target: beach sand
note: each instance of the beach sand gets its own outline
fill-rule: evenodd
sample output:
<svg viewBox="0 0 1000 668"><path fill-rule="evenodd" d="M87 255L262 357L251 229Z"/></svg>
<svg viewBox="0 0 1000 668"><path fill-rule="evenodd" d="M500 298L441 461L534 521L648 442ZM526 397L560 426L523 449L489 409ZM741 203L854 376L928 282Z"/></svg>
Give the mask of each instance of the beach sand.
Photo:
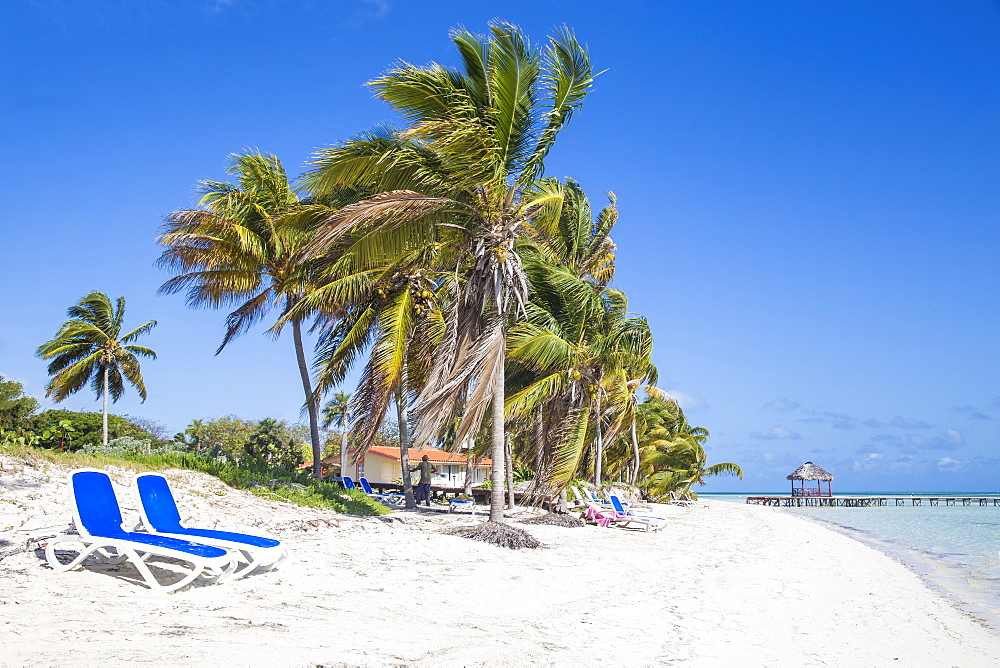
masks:
<svg viewBox="0 0 1000 668"><path fill-rule="evenodd" d="M521 525L545 544L542 549L511 551L440 533L447 526L473 523L468 515L404 512L381 518L358 518L266 500L228 487L205 474L168 471L184 520L195 525L271 532L292 548L292 559L277 570L215 585L196 585L168 595L143 587L132 567L93 566L65 573L51 572L34 540L62 531L68 523L64 469L7 460L0 481L0 666L51 666L108 663L211 666L565 666L1000 666L1000 637L931 591L907 567L852 539L776 509L708 501L694 508L655 507L669 522L661 532ZM129 473L112 471L128 523L138 517L128 491Z"/></svg>

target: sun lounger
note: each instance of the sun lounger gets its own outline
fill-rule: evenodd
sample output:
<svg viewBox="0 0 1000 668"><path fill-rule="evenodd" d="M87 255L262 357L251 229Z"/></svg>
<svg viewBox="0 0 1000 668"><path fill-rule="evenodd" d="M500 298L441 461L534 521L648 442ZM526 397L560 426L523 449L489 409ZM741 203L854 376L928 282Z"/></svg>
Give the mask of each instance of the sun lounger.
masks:
<svg viewBox="0 0 1000 668"><path fill-rule="evenodd" d="M391 505L397 505L405 503L405 495L401 494L383 493L377 493L374 491L366 477L359 477L359 483L363 491L370 496L381 502Z"/></svg>
<svg viewBox="0 0 1000 668"><path fill-rule="evenodd" d="M45 552L47 562L56 571L68 571L79 566L89 557L114 564L130 561L150 588L163 591L174 591L200 578L208 582L222 581L234 573L238 565L235 555L222 548L172 537L125 531L122 527L123 517L109 477L105 472L93 469L81 469L69 473L69 497L72 510L75 530L49 539ZM179 581L162 585L146 562L153 557L165 557L187 562L191 568ZM57 558L57 546L78 551L78 555L65 564Z"/></svg>
<svg viewBox="0 0 1000 668"><path fill-rule="evenodd" d="M610 527L615 522L616 514L614 510L607 508L595 503L591 502L587 504L584 514L585 519L593 521L601 527Z"/></svg>
<svg viewBox="0 0 1000 668"><path fill-rule="evenodd" d="M142 473L134 477L133 490L139 505L142 526L148 533L192 540L235 552L243 564L232 576L240 577L260 568L273 569L288 557L288 553L278 540L244 533L185 527L181 525L179 512L166 478L159 473Z"/></svg>
<svg viewBox="0 0 1000 668"><path fill-rule="evenodd" d="M620 500L617 496L611 495L610 499L614 510L614 515L613 522L625 525L633 523L643 525L646 530L658 530L665 526L666 520L663 518L642 515L638 515L631 511L625 509Z"/></svg>
<svg viewBox="0 0 1000 668"><path fill-rule="evenodd" d="M357 488L355 484L351 478L344 475L341 479L341 483L345 489L355 489Z"/></svg>
<svg viewBox="0 0 1000 668"><path fill-rule="evenodd" d="M476 515L476 503L474 499L463 499L453 498L449 500L449 505L448 512L451 513L460 508L469 509L472 515Z"/></svg>
<svg viewBox="0 0 1000 668"><path fill-rule="evenodd" d="M669 494L670 498L670 504L676 505L684 507L692 507L696 505L695 502L685 497L678 498L672 490Z"/></svg>

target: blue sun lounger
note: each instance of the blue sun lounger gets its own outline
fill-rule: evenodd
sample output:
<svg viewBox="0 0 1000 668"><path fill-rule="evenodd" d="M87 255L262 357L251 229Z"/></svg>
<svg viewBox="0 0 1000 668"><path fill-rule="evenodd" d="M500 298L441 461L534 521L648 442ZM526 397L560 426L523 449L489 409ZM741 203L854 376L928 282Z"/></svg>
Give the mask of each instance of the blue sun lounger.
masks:
<svg viewBox="0 0 1000 668"><path fill-rule="evenodd" d="M46 560L55 571L68 571L79 566L90 556L111 565L130 561L151 589L173 592L199 578L209 582L221 581L233 575L238 565L235 555L221 548L177 538L125 531L122 527L123 520L118 502L109 477L105 472L93 469L80 469L69 473L69 496L75 530L49 539L45 552ZM162 585L147 563L152 557L167 557L189 563L191 568L180 580ZM76 550L79 555L65 563L59 560L56 553L59 546L61 551Z"/></svg>
<svg viewBox="0 0 1000 668"><path fill-rule="evenodd" d="M374 491L366 477L359 477L359 483L363 491L368 495L376 499L389 505L397 505L401 503L405 503L405 496L401 494L377 493Z"/></svg>
<svg viewBox="0 0 1000 668"><path fill-rule="evenodd" d="M273 569L288 557L288 553L278 540L244 533L185 527L181 525L179 512L167 481L163 475L155 473L142 473L134 477L134 491L138 501L143 528L152 534L195 540L205 544L233 551L243 564L232 576L240 577L260 568Z"/></svg>
<svg viewBox="0 0 1000 668"><path fill-rule="evenodd" d="M636 514L632 511L626 510L621 501L616 495L610 495L610 500L614 510L614 517L610 519L617 524L627 525L633 523L643 525L646 530L656 531L663 528L667 521L663 518Z"/></svg>

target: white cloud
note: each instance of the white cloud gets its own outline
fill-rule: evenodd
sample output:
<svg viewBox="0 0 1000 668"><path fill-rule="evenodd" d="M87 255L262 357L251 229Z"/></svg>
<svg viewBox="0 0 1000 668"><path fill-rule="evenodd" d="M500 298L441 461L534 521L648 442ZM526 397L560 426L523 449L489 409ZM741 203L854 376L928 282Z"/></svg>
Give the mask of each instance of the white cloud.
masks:
<svg viewBox="0 0 1000 668"><path fill-rule="evenodd" d="M890 424L898 428L907 429L921 429L930 428L932 425L924 421L915 419L905 418L897 415L890 420Z"/></svg>
<svg viewBox="0 0 1000 668"><path fill-rule="evenodd" d="M755 431L750 434L750 438L761 440L793 440L802 439L801 435L783 426L778 425L771 428L768 432L764 433Z"/></svg>
<svg viewBox="0 0 1000 668"><path fill-rule="evenodd" d="M966 462L948 457L943 457L937 460L936 465L938 469L943 472L954 473L960 472L964 470L966 466Z"/></svg>
<svg viewBox="0 0 1000 668"><path fill-rule="evenodd" d="M670 389L666 391L681 407L686 412L696 410L707 407L707 402L702 400L682 391Z"/></svg>
<svg viewBox="0 0 1000 668"><path fill-rule="evenodd" d="M773 410L783 412L798 410L802 408L799 403L780 397L764 403L762 409Z"/></svg>

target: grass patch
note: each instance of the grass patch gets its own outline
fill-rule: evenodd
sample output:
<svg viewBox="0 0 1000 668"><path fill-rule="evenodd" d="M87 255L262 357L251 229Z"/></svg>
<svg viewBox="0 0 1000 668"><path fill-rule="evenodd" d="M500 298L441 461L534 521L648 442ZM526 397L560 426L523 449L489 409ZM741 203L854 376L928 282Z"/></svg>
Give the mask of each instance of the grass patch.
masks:
<svg viewBox="0 0 1000 668"><path fill-rule="evenodd" d="M368 516L387 514L391 510L358 490L346 490L335 484L316 481L307 474L242 465L231 462L221 462L213 458L189 453L139 454L127 457L104 455L88 455L77 452L70 453L13 444L2 444L0 452L10 458L46 461L61 466L72 468L103 468L115 466L138 472L155 471L174 468L198 471L214 476L233 487L248 491L263 498L283 501L306 507L331 509L346 514Z"/></svg>

